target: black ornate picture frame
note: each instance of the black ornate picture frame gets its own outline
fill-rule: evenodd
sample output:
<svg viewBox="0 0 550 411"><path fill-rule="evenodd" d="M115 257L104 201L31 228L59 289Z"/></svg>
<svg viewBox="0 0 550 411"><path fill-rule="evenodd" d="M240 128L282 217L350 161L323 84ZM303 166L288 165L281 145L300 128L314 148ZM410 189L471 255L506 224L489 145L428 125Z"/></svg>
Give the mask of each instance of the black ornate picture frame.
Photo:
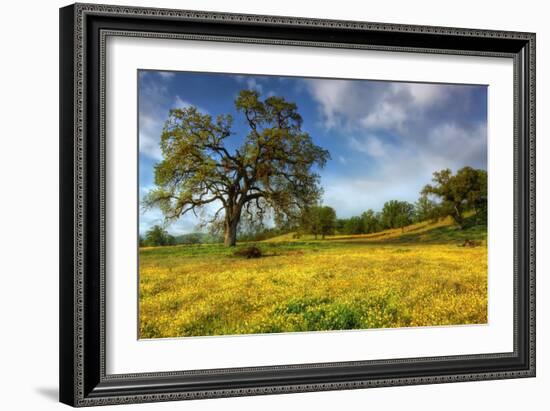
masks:
<svg viewBox="0 0 550 411"><path fill-rule="evenodd" d="M531 33L327 20L84 4L76 4L60 9L60 250L60 401L73 406L85 406L360 388L530 377L535 377L535 34ZM513 352L388 360L384 359L340 362L199 370L175 370L168 372L107 375L105 368L106 305L105 300L105 233L108 225L105 210L105 90L106 84L105 57L106 39L111 36L162 38L349 49L357 49L509 58L514 62L514 202L514 243L514 348Z"/></svg>

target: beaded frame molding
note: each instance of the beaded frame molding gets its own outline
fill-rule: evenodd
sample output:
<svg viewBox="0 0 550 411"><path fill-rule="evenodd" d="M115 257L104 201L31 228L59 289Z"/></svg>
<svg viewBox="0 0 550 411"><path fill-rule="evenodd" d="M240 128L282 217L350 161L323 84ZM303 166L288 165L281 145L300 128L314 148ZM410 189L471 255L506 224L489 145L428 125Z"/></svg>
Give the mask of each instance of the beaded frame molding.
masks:
<svg viewBox="0 0 550 411"><path fill-rule="evenodd" d="M60 394L60 401L73 406L86 406L360 388L528 377L535 377L535 34L531 33L268 16L86 4L75 4L60 9ZM108 375L105 370L105 83L106 39L110 36L140 37L336 48L512 58L514 67L514 218L514 229L514 352L488 354L329 363L285 365L207 370L176 370L168 372Z"/></svg>

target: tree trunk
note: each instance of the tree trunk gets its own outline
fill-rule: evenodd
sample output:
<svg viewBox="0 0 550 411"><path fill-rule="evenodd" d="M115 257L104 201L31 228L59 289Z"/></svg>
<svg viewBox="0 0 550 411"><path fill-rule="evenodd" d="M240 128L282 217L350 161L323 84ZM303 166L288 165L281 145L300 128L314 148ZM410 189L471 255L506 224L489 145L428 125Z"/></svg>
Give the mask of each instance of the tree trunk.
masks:
<svg viewBox="0 0 550 411"><path fill-rule="evenodd" d="M463 226L464 220L461 213L456 206L454 206L455 214L454 219L458 226L461 231L464 227Z"/></svg>
<svg viewBox="0 0 550 411"><path fill-rule="evenodd" d="M237 231L238 225L240 218L240 213L232 216L226 217L225 223L224 244L226 246L235 246L236 244Z"/></svg>

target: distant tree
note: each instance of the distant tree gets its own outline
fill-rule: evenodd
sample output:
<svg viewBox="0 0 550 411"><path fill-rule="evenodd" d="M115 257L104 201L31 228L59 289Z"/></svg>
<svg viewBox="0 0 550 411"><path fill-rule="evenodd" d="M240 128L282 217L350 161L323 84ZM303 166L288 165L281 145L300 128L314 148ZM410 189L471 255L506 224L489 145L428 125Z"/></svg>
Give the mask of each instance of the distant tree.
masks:
<svg viewBox="0 0 550 411"><path fill-rule="evenodd" d="M223 237L218 233L195 232L181 235L175 237L176 244L208 244L223 243Z"/></svg>
<svg viewBox="0 0 550 411"><path fill-rule="evenodd" d="M331 207L325 206L321 208L320 213L321 233L323 240L326 235L332 235L335 233L336 217L336 211Z"/></svg>
<svg viewBox="0 0 550 411"><path fill-rule="evenodd" d="M474 211L478 220L486 220L487 208L487 171L470 167L466 167L459 169L454 176L449 168L433 173L433 185L426 185L421 194L437 196L440 200L439 208L442 215L447 215L452 217L457 225L462 229L465 224L465 220L464 213L469 210Z"/></svg>
<svg viewBox="0 0 550 411"><path fill-rule="evenodd" d="M345 233L345 226L347 222L347 219L337 219L336 222L336 226L335 228L338 233Z"/></svg>
<svg viewBox="0 0 550 411"><path fill-rule="evenodd" d="M280 97L272 96L262 100L257 92L252 90L241 90L235 101L235 108L243 118L248 130L241 146L231 151L227 139L234 134L232 127L233 118L229 115L219 115L215 119L193 107L171 109L160 138L160 146L163 158L155 167L155 188L148 193L143 203L146 208L159 207L167 221L173 221L188 213L200 213L208 204L221 205L210 220L215 224L220 223L223 229L225 246L235 246L238 228L243 213L253 214L257 220L264 219L268 210L272 210L275 220L297 218L304 208L316 203L320 196L319 175L314 172L314 166L323 167L329 157L328 151L314 144L310 135L302 129L302 119L295 104Z"/></svg>
<svg viewBox="0 0 550 411"><path fill-rule="evenodd" d="M365 230L364 222L362 218L358 216L353 216L355 217L352 217L347 220L344 228L344 232L347 234L355 235L356 234L362 234L366 231Z"/></svg>
<svg viewBox="0 0 550 411"><path fill-rule="evenodd" d="M324 239L326 235L330 235L334 234L336 226L336 214L334 208L327 206L314 206L307 210L302 220L303 222L302 226L306 232L313 234L316 239L319 234Z"/></svg>
<svg viewBox="0 0 550 411"><path fill-rule="evenodd" d="M203 240L204 234L200 233L188 233L190 234L185 234L180 236L176 238L176 242L180 244L199 244L203 242Z"/></svg>
<svg viewBox="0 0 550 411"><path fill-rule="evenodd" d="M143 243L146 246L158 246L175 245L175 238L171 235L159 225L155 225L147 231Z"/></svg>
<svg viewBox="0 0 550 411"><path fill-rule="evenodd" d="M414 205L414 219L416 222L420 222L428 220L435 220L439 217L440 211L438 205L435 201L431 200L427 194L422 194L419 198Z"/></svg>
<svg viewBox="0 0 550 411"><path fill-rule="evenodd" d="M369 209L361 215L361 217L363 224L364 233L373 233L381 230L380 216L371 209Z"/></svg>
<svg viewBox="0 0 550 411"><path fill-rule="evenodd" d="M242 217L238 228L237 235L237 239L240 241L252 241L256 238L262 237L262 233L266 230L263 220L260 219L256 219L254 214L244 213Z"/></svg>
<svg viewBox="0 0 550 411"><path fill-rule="evenodd" d="M412 224L414 215L414 206L410 203L406 202L402 202L402 212L398 215L396 220L397 226L398 227L402 229L402 231L404 231L404 227L410 224Z"/></svg>
<svg viewBox="0 0 550 411"><path fill-rule="evenodd" d="M467 204L474 212L476 217L477 223L487 223L488 191L488 186L487 171L478 168L476 171L477 176L474 181L468 195Z"/></svg>
<svg viewBox="0 0 550 411"><path fill-rule="evenodd" d="M405 226L411 224L413 220L414 208L412 204L405 201L391 200L384 204L381 216L382 224L385 228L401 228L403 231Z"/></svg>

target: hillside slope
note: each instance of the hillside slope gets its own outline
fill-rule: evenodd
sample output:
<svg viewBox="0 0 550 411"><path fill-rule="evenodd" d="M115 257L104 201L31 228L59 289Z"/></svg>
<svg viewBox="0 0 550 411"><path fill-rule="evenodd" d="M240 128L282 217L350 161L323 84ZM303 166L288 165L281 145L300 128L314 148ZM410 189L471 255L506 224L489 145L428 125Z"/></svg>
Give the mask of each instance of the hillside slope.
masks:
<svg viewBox="0 0 550 411"><path fill-rule="evenodd" d="M296 239L296 233L292 232L262 241L266 243L315 241L349 241L353 242L358 241L364 242L405 243L415 243L419 242L432 243L463 243L465 240L486 241L487 233L486 225L475 225L472 217L467 219L467 228L460 230L449 217L435 222L425 221L407 226L402 229L391 229L369 234L347 235L338 235L326 236L324 240L319 237L316 240L313 235L302 235Z"/></svg>

